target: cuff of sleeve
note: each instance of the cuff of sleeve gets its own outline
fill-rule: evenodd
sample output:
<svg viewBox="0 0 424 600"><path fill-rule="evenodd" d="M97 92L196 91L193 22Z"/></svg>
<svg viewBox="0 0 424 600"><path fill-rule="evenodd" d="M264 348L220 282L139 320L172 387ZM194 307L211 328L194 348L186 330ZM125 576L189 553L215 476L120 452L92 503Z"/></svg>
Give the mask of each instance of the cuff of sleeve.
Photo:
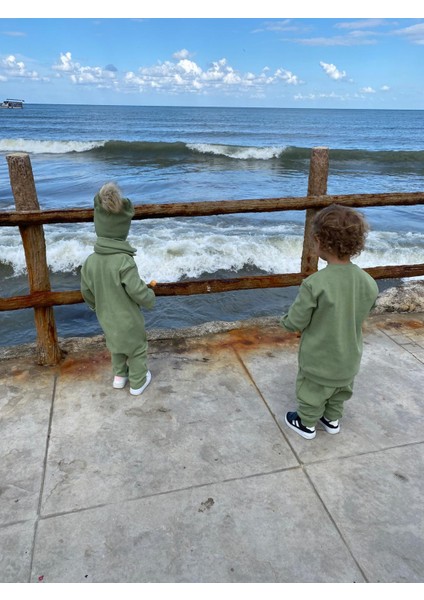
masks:
<svg viewBox="0 0 424 600"><path fill-rule="evenodd" d="M296 331L296 328L292 326L288 319L287 315L286 315L281 318L279 323L281 327L290 332Z"/></svg>

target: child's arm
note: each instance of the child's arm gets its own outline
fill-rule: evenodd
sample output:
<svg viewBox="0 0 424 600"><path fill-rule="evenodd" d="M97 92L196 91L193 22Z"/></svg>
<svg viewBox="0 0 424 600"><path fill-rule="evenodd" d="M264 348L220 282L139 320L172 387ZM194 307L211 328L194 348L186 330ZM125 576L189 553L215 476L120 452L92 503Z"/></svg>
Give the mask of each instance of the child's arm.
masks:
<svg viewBox="0 0 424 600"><path fill-rule="evenodd" d="M148 287L144 281L140 278L136 264L133 261L132 264L126 266L121 272L121 282L124 287L126 292L134 302L140 306L148 309L153 308L156 298L153 290Z"/></svg>
<svg viewBox="0 0 424 600"><path fill-rule="evenodd" d="M300 287L299 292L295 300L291 306L287 314L283 315L280 320L280 325L287 330L293 332L298 331L302 332L309 324L313 313L317 305L317 300L314 298L308 285L303 282Z"/></svg>
<svg viewBox="0 0 424 600"><path fill-rule="evenodd" d="M84 300L90 308L94 311L95 311L95 300L94 296L91 291L88 288L81 286L81 293L83 297Z"/></svg>
<svg viewBox="0 0 424 600"><path fill-rule="evenodd" d="M90 308L94 311L95 311L95 298L93 293L89 287L86 281L84 276L84 272L82 270L81 275L81 280L80 289L84 300Z"/></svg>

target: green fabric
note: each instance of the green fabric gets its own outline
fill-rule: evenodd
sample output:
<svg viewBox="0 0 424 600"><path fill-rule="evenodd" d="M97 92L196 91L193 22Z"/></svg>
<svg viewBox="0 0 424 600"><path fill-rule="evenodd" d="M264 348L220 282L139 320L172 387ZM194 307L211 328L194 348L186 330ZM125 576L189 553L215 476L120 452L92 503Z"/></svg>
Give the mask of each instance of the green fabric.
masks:
<svg viewBox="0 0 424 600"><path fill-rule="evenodd" d="M339 387L347 385L352 382L359 369L362 352L362 325L374 304L378 294L378 287L373 278L356 265L349 263L345 265L330 265L305 279L300 286L298 295L287 313L280 319L280 323L287 331L298 331L302 332L299 350L299 367L305 377L324 386Z"/></svg>
<svg viewBox="0 0 424 600"><path fill-rule="evenodd" d="M117 375L129 378L130 387L134 389L140 389L145 382L148 369L147 366L147 340L145 336L141 343L141 347L128 357L126 354L119 354L111 353L112 368L114 375Z"/></svg>
<svg viewBox="0 0 424 600"><path fill-rule="evenodd" d="M147 345L145 334L144 318L139 307L152 308L155 303L155 294L140 277L133 256L135 250L125 241L120 242L114 239L98 238L95 247L95 252L89 256L84 263L81 272L81 292L86 303L95 311L101 327L105 335L107 348L113 353L132 355L137 350Z"/></svg>
<svg viewBox="0 0 424 600"><path fill-rule="evenodd" d="M118 240L100 237L97 237L94 247L94 251L99 254L104 255L111 255L119 253L123 253L132 256L136 254L137 250L130 245L127 241L120 241Z"/></svg>
<svg viewBox="0 0 424 600"><path fill-rule="evenodd" d="M128 235L131 223L131 220L134 214L134 208L130 200L126 198L123 199L123 209L118 213L111 213L104 210L100 203L99 195L97 194L94 199L94 222L96 234L99 237L107 238L125 241Z"/></svg>
<svg viewBox="0 0 424 600"><path fill-rule="evenodd" d="M303 424L307 427L314 427L319 419L324 416L331 421L339 420L343 414L343 410L344 402L352 397L353 389L353 382L346 386L336 387L324 386L306 378L299 371L296 382L296 393L298 404L297 412Z"/></svg>

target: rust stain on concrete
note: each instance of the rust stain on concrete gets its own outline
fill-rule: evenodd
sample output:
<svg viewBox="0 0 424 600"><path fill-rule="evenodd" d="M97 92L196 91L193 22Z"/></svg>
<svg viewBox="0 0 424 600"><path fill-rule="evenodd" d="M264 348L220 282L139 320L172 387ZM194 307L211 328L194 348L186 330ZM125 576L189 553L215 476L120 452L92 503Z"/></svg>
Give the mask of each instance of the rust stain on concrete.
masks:
<svg viewBox="0 0 424 600"><path fill-rule="evenodd" d="M424 323L418 320L414 320L408 319L410 320L392 321L384 321L381 325L383 328L400 330L403 329L419 329L424 327Z"/></svg>
<svg viewBox="0 0 424 600"><path fill-rule="evenodd" d="M288 349L296 350L298 346L300 336L294 333L285 332L282 328L275 328L265 329L259 327L236 329L221 333L208 335L201 338L193 338L184 342L185 351L195 350L207 352L208 355L218 355L230 349L237 351L241 351L245 354L250 352L267 351L284 347Z"/></svg>
<svg viewBox="0 0 424 600"><path fill-rule="evenodd" d="M149 351L153 354L158 351L171 353L176 355L203 352L210 357L222 355L229 349L240 350L244 352L271 351L278 347L296 350L299 342L299 335L286 332L281 328L264 329L259 327L254 327L230 330L225 332L211 334L200 337L157 340L149 343ZM71 377L75 379L84 379L102 377L105 370L109 372L111 368L110 352L103 346L96 349L94 348L69 352L61 363L56 368L56 373L62 377Z"/></svg>
<svg viewBox="0 0 424 600"><path fill-rule="evenodd" d="M57 373L61 376L71 376L75 378L85 377L83 378L95 377L101 369L110 367L110 353L106 350L100 350L98 351L84 351L74 355L67 355L65 359L57 367Z"/></svg>
<svg viewBox="0 0 424 600"><path fill-rule="evenodd" d="M281 330L273 329L266 330L257 328L240 330L242 329L233 330L221 336L216 336L211 345L218 351L222 348L226 348L231 347L235 349L241 349L245 351L257 351L257 350L276 346L293 347L297 346L300 337L297 334L285 332L282 328Z"/></svg>
<svg viewBox="0 0 424 600"><path fill-rule="evenodd" d="M420 321L416 320L410 320L405 322L405 325L410 328L415 329L419 329L424 327L424 323Z"/></svg>

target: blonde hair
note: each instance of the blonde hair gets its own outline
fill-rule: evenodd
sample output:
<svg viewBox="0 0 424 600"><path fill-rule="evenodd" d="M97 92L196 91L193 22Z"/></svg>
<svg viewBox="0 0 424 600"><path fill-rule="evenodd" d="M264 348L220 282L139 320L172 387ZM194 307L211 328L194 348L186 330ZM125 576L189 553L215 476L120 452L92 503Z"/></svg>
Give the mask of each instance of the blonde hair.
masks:
<svg viewBox="0 0 424 600"><path fill-rule="evenodd" d="M315 217L313 224L313 233L318 240L321 248L342 259L359 255L364 248L365 242L369 227L363 215L357 211L349 207L333 204L320 211Z"/></svg>
<svg viewBox="0 0 424 600"><path fill-rule="evenodd" d="M116 184L112 182L108 182L102 186L98 194L100 201L101 205L105 211L116 214L121 212L124 203L122 197L121 192L119 188Z"/></svg>

